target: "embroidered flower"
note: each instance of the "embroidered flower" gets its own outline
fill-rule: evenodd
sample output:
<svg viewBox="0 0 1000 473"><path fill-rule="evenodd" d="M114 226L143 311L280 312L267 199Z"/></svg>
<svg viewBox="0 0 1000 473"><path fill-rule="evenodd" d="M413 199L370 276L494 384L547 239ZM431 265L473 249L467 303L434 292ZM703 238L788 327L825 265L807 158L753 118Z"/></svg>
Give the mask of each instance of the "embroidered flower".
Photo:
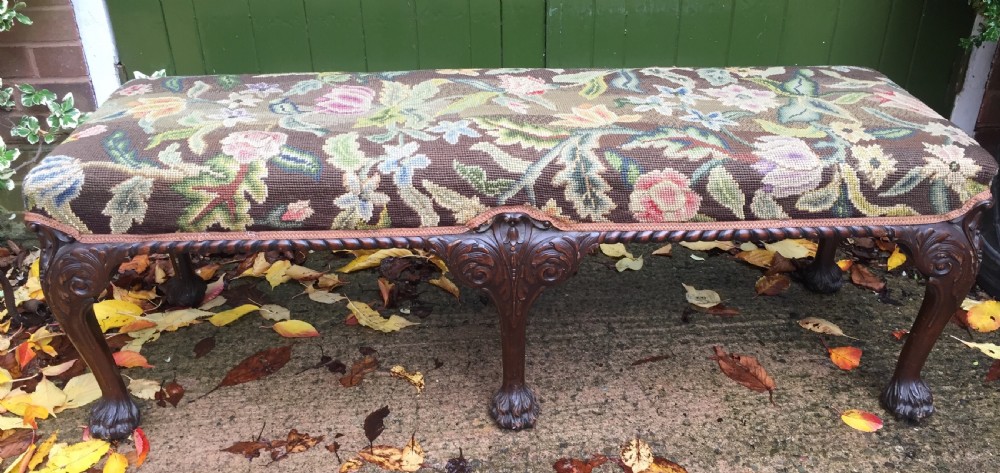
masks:
<svg viewBox="0 0 1000 473"><path fill-rule="evenodd" d="M229 94L228 99L223 99L216 102L225 105L229 108L233 109L247 107L255 107L262 101L260 99L248 94L242 94L233 92Z"/></svg>
<svg viewBox="0 0 1000 473"><path fill-rule="evenodd" d="M501 83L501 87L508 93L515 95L542 95L547 89L547 85L545 81L539 78L526 76L522 76L500 75Z"/></svg>
<svg viewBox="0 0 1000 473"><path fill-rule="evenodd" d="M731 120L723 116L721 112L715 111L707 114L695 109L687 109L688 115L680 117L681 120L698 123L707 128L716 131L720 131L723 126L728 126L737 125L737 122Z"/></svg>
<svg viewBox="0 0 1000 473"><path fill-rule="evenodd" d="M726 106L739 108L748 111L756 113L760 113L779 106L778 102L775 100L776 94L768 90L750 89L736 84L732 84L720 89L711 89L705 90L705 94L718 98L721 103Z"/></svg>
<svg viewBox="0 0 1000 473"><path fill-rule="evenodd" d="M872 135L868 134L860 123L854 122L834 122L829 125L836 135L853 144L856 144L862 141L871 141L875 139Z"/></svg>
<svg viewBox="0 0 1000 473"><path fill-rule="evenodd" d="M456 144L462 135L472 138L477 138L481 136L479 132L469 127L470 120L448 121L442 120L435 126L426 130L430 132L442 133L444 140L450 144Z"/></svg>
<svg viewBox="0 0 1000 473"><path fill-rule="evenodd" d="M890 155L886 155L881 145L875 144L866 146L853 146L851 149L851 154L857 162L857 169L866 176L868 180L876 189L881 187L886 177L896 171L896 167L897 161Z"/></svg>
<svg viewBox="0 0 1000 473"><path fill-rule="evenodd" d="M944 136L950 139L955 143L968 146L977 144L976 141L962 130L953 126L949 126L937 121L932 121L925 126L922 130L935 136Z"/></svg>
<svg viewBox="0 0 1000 473"><path fill-rule="evenodd" d="M386 194L376 191L379 186L381 178L380 174L375 174L362 180L355 174L347 171L343 176L343 183L347 192L334 200L334 204L343 209L353 211L358 218L366 222L372 219L375 208L384 206L389 202L389 198Z"/></svg>
<svg viewBox="0 0 1000 473"><path fill-rule="evenodd" d="M378 166L379 171L386 174L393 174L395 184L401 186L408 186L412 185L412 179L414 170L428 167L430 162L426 155L422 154L415 154L419 146L417 142L412 142L402 145L385 145L386 157Z"/></svg>
<svg viewBox="0 0 1000 473"><path fill-rule="evenodd" d="M261 96L265 96L269 95L273 93L280 93L284 91L280 88L279 88L278 84L272 84L264 82L254 83L245 85L248 91L256 95Z"/></svg>
<svg viewBox="0 0 1000 473"><path fill-rule="evenodd" d="M632 104L636 105L632 110L636 112L642 112L655 111L665 116L671 116L673 112L673 107L678 104L672 102L668 102L663 96L658 95L656 96L648 96L642 99L630 97L626 99Z"/></svg>
<svg viewBox="0 0 1000 473"><path fill-rule="evenodd" d="M62 208L80 195L85 179L85 173L79 159L61 155L50 155L45 158L28 173L23 180L22 185L23 193L28 201L40 206L53 210Z"/></svg>
<svg viewBox="0 0 1000 473"><path fill-rule="evenodd" d="M295 202L288 204L286 211L281 215L280 220L287 222L301 222L310 217L314 214L314 210L310 205L310 200L300 200Z"/></svg>
<svg viewBox="0 0 1000 473"><path fill-rule="evenodd" d="M806 142L797 138L781 136L762 136L754 144L754 154L761 159L752 166L764 176L762 182L764 190L771 193L775 198L780 198L798 195L816 188L821 182L823 167L820 159Z"/></svg>
<svg viewBox="0 0 1000 473"><path fill-rule="evenodd" d="M682 103L692 106L696 105L698 100L711 100L707 97L696 93L691 89L687 87L672 88L659 85L653 85L659 91L661 96L669 98L676 98Z"/></svg>
<svg viewBox="0 0 1000 473"><path fill-rule="evenodd" d="M283 133L259 131L239 131L230 134L220 141L223 153L234 157L238 162L245 164L259 160L265 160L279 155L282 147L286 142L288 136Z"/></svg>
<svg viewBox="0 0 1000 473"><path fill-rule="evenodd" d="M376 93L371 88L359 86L340 86L334 88L328 93L319 98L316 103L316 109L321 112L332 114L357 114L364 113L370 110Z"/></svg>
<svg viewBox="0 0 1000 473"><path fill-rule="evenodd" d="M939 114L919 100L909 95L892 90L883 90L881 91L876 91L872 97L882 106L901 109L931 118L942 118Z"/></svg>
<svg viewBox="0 0 1000 473"><path fill-rule="evenodd" d="M109 129L104 125L96 125L83 128L76 131L69 137L64 141L67 142L75 141L79 139L86 138L99 135L104 133Z"/></svg>
<svg viewBox="0 0 1000 473"><path fill-rule="evenodd" d="M681 222L690 220L698 211L701 201L699 194L691 190L688 178L676 171L668 168L662 171L657 170L640 176L635 183L634 190L630 197L629 209L637 220L641 222Z"/></svg>
<svg viewBox="0 0 1000 473"><path fill-rule="evenodd" d="M182 112L186 107L188 101L187 97L168 96L164 97L139 98L135 101L128 104L127 112L133 117L137 119L149 122L154 122L159 119Z"/></svg>
<svg viewBox="0 0 1000 473"><path fill-rule="evenodd" d="M713 86L718 87L736 82L736 80L728 70L719 68L697 68L697 73L701 78L706 80Z"/></svg>
<svg viewBox="0 0 1000 473"><path fill-rule="evenodd" d="M620 116L610 110L604 105L585 104L578 107L572 107L572 114L555 114L556 117L561 119L551 123L551 125L572 127L577 128L595 128L607 126L617 123L638 121L641 117L638 115L624 115Z"/></svg>
<svg viewBox="0 0 1000 473"><path fill-rule="evenodd" d="M129 96L140 95L148 93L152 91L152 84L134 84L123 88L118 91L118 95Z"/></svg>
<svg viewBox="0 0 1000 473"><path fill-rule="evenodd" d="M255 121L254 117L245 109L235 109L223 108L219 114L208 115L207 118L217 120L221 120L225 127L233 127L241 123L251 123Z"/></svg>
<svg viewBox="0 0 1000 473"><path fill-rule="evenodd" d="M963 200L972 197L966 188L967 181L973 178L981 171L981 167L972 159L965 157L964 149L955 145L935 145L925 144L925 150L932 155L924 158L926 163L923 169L924 175L930 178L942 181L949 187L960 195Z"/></svg>

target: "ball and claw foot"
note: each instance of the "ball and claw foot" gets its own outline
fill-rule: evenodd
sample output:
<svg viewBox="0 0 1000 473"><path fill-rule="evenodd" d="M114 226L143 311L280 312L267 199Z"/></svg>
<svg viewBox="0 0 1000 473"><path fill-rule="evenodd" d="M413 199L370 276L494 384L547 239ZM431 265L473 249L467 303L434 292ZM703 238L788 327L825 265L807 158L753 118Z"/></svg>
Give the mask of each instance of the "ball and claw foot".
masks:
<svg viewBox="0 0 1000 473"><path fill-rule="evenodd" d="M520 430L533 427L539 414L540 409L533 392L526 385L510 390L500 389L493 397L490 407L491 415L500 427L510 430Z"/></svg>
<svg viewBox="0 0 1000 473"><path fill-rule="evenodd" d="M842 286L844 281L843 276L844 272L836 264L824 265L813 263L800 271L800 275L802 282L806 288L814 292L824 294L831 294L837 292Z"/></svg>
<svg viewBox="0 0 1000 473"><path fill-rule="evenodd" d="M132 399L118 400L100 399L92 409L89 426L90 433L93 437L108 440L118 440L128 438L138 426L140 422L140 409Z"/></svg>
<svg viewBox="0 0 1000 473"><path fill-rule="evenodd" d="M913 422L918 422L934 414L933 397L929 388L923 380L902 380L892 379L881 395L880 400L883 407L889 411L898 419L903 419Z"/></svg>

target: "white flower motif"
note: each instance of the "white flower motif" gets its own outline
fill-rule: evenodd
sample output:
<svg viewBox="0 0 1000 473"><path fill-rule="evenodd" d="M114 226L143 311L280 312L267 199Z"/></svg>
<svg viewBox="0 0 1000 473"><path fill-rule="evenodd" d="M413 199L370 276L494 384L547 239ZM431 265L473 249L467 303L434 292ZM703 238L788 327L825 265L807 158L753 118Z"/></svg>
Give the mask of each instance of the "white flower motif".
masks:
<svg viewBox="0 0 1000 473"><path fill-rule="evenodd" d="M225 105L229 108L233 108L254 107L261 102L261 99L257 98L252 95L233 92L229 94L229 98L217 101L217 103Z"/></svg>
<svg viewBox="0 0 1000 473"><path fill-rule="evenodd" d="M890 155L886 155L881 145L875 144L866 146L853 146L851 149L851 154L857 162L857 169L864 174L871 184L877 189L881 187L886 177L896 171L896 167L897 161Z"/></svg>
<svg viewBox="0 0 1000 473"><path fill-rule="evenodd" d="M975 177L982 169L974 160L966 157L964 149L955 145L937 145L925 144L925 150L932 155L924 158L926 163L922 170L925 176L943 182L960 196L963 200L972 197L966 188L967 181Z"/></svg>
<svg viewBox="0 0 1000 473"><path fill-rule="evenodd" d="M760 113L779 106L779 104L776 100L777 95L769 90L749 89L740 85L732 84L719 89L708 89L704 91L705 94L718 98L721 103L726 106L739 108L743 110L756 113Z"/></svg>
<svg viewBox="0 0 1000 473"><path fill-rule="evenodd" d="M978 144L976 141L962 130L956 127L945 125L944 123L937 121L932 121L925 126L922 130L935 136L944 136L959 144L969 146Z"/></svg>
<svg viewBox="0 0 1000 473"><path fill-rule="evenodd" d="M875 139L872 135L868 134L860 123L834 122L829 125L836 135L853 144L856 144L862 141L871 141Z"/></svg>

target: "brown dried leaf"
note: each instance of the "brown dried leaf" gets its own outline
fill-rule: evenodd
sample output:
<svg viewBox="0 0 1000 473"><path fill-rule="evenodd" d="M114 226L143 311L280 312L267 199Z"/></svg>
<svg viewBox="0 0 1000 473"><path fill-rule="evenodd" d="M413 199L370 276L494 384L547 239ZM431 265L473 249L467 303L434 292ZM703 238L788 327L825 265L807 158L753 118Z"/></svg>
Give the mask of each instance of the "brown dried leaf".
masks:
<svg viewBox="0 0 1000 473"><path fill-rule="evenodd" d="M764 273L767 275L783 273L790 273L794 272L798 269L792 260L787 258L779 253L775 253L769 269Z"/></svg>
<svg viewBox="0 0 1000 473"><path fill-rule="evenodd" d="M260 456L262 450L271 448L270 442L261 441L246 441L236 442L221 451L242 455L249 460Z"/></svg>
<svg viewBox="0 0 1000 473"><path fill-rule="evenodd" d="M755 284L755 290L758 295L771 296L777 295L782 293L790 287L791 281L785 274L773 274L771 275L766 275L759 278Z"/></svg>
<svg viewBox="0 0 1000 473"><path fill-rule="evenodd" d="M209 336L197 342L193 349L195 358L199 358L212 351L216 345L216 341L214 336Z"/></svg>
<svg viewBox="0 0 1000 473"><path fill-rule="evenodd" d="M851 266L850 273L852 283L863 288L869 289L875 292L881 292L885 287L886 283L881 279L875 275L865 266L856 263Z"/></svg>
<svg viewBox="0 0 1000 473"><path fill-rule="evenodd" d="M736 259L740 260L757 267L766 268L771 267L774 255L778 254L769 250L763 249L756 249L748 251L743 251L735 255Z"/></svg>
<svg viewBox="0 0 1000 473"><path fill-rule="evenodd" d="M985 377L985 382L991 382L1000 379L1000 359L994 361L994 362L989 369Z"/></svg>
<svg viewBox="0 0 1000 473"><path fill-rule="evenodd" d="M175 381L173 381L164 384L154 397L158 406L163 407L168 403L175 408L183 396L186 390L180 384Z"/></svg>
<svg viewBox="0 0 1000 473"><path fill-rule="evenodd" d="M379 437L385 428L383 420L390 414L390 410L387 405L370 413L366 417L363 425L366 437L370 443Z"/></svg>
<svg viewBox="0 0 1000 473"><path fill-rule="evenodd" d="M364 358L354 363L348 373L344 376L340 378L339 382L345 387L352 387L358 385L364 378L366 374L373 372L378 368L379 364L378 360L373 356L367 354Z"/></svg>
<svg viewBox="0 0 1000 473"><path fill-rule="evenodd" d="M769 392L773 404L773 391L775 387L775 382L761 365L755 357L736 354L727 354L719 345L712 348L716 355L712 358L717 361L724 374L740 384L756 392Z"/></svg>
<svg viewBox="0 0 1000 473"><path fill-rule="evenodd" d="M292 351L292 346L288 345L264 350L249 356L229 371L221 382L214 388L209 393L221 387L237 385L256 380L274 373L284 366L290 359Z"/></svg>
<svg viewBox="0 0 1000 473"><path fill-rule="evenodd" d="M33 443L34 435L34 431L29 429L10 429L5 431L0 432L0 458L12 458L22 454Z"/></svg>
<svg viewBox="0 0 1000 473"><path fill-rule="evenodd" d="M553 466L557 473L591 473L593 469L607 463L608 459L606 456L598 454L593 456L585 461L577 459L563 458L557 461Z"/></svg>
<svg viewBox="0 0 1000 473"><path fill-rule="evenodd" d="M671 355L655 355L657 356L652 356L640 359L633 362L630 366L636 366L648 363L669 359Z"/></svg>
<svg viewBox="0 0 1000 473"><path fill-rule="evenodd" d="M620 457L623 464L634 472L643 472L652 464L653 456L651 447L645 442L638 438L634 438L625 445L620 448Z"/></svg>
<svg viewBox="0 0 1000 473"><path fill-rule="evenodd" d="M122 263L119 267L119 272L124 273L130 270L140 274L146 271L150 264L148 255L136 255L126 262Z"/></svg>
<svg viewBox="0 0 1000 473"><path fill-rule="evenodd" d="M839 336L843 336L849 338L855 339L857 338L845 335L839 326L827 320L816 317L806 317L798 321L799 325L804 328L818 333Z"/></svg>
<svg viewBox="0 0 1000 473"><path fill-rule="evenodd" d="M685 468L678 464L660 457L655 457L653 463L643 473L688 473Z"/></svg>
<svg viewBox="0 0 1000 473"><path fill-rule="evenodd" d="M309 435L304 433L300 433L295 429L291 429L287 437L285 448L287 453L298 453L303 452L311 448L324 439L324 436L312 437Z"/></svg>
<svg viewBox="0 0 1000 473"><path fill-rule="evenodd" d="M721 303L714 306L706 308L696 308L699 310L711 315L721 316L726 317L730 317L740 315L741 313L740 309L722 304Z"/></svg>

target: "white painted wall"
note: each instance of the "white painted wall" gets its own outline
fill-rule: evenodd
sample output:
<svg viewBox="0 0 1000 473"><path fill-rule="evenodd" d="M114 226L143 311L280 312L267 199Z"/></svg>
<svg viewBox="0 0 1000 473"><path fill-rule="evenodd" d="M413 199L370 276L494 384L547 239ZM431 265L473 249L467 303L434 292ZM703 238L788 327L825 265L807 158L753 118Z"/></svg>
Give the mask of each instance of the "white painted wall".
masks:
<svg viewBox="0 0 1000 473"><path fill-rule="evenodd" d="M984 96L987 82L992 66L993 59L997 48L997 42L988 42L977 48L971 53L970 60L963 86L956 98L951 116L951 120L967 133L972 136ZM973 31L977 31L982 19L980 15L974 23Z"/></svg>
<svg viewBox="0 0 1000 473"><path fill-rule="evenodd" d="M72 0L77 24L81 35L84 53L92 82L95 92L97 104L102 104L120 85L118 74L115 66L118 62L117 51L106 6L103 0Z"/></svg>

